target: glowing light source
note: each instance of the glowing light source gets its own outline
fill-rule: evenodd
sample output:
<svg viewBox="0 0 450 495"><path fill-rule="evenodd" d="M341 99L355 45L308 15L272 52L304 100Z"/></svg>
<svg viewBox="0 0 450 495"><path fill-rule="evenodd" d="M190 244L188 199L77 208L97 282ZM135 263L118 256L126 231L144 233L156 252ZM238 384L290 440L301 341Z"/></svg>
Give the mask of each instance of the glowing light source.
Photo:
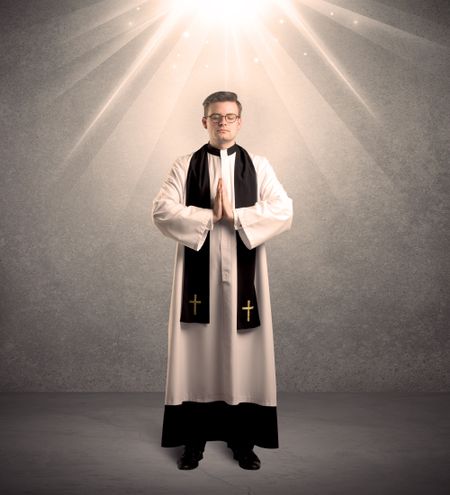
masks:
<svg viewBox="0 0 450 495"><path fill-rule="evenodd" d="M177 63L169 62L168 67L187 78L190 74L183 69L187 57L198 56L206 45L210 45L220 62L226 86L231 77L238 77L246 59L266 69L274 57L273 50L288 51L266 26L264 15L272 12L271 21L297 30L311 46L311 51L300 52L305 58L316 54L320 55L339 78L372 115L372 111L334 59L331 53L303 15L299 5L313 8L325 15L334 16L333 20L346 25L359 23L353 12L334 6L332 12L330 3L323 0L226 0L169 0L165 2L147 2L142 8L142 14L147 11L147 4L161 4L156 13L144 22L128 21L127 25L139 34L143 29L161 19L161 23L130 65L123 78L107 98L70 152L68 157L73 155L139 71L150 62L162 44L175 35L183 46L183 58L176 51L171 55ZM214 67L216 62L214 59L203 65L205 69ZM274 69L283 72L281 64L274 62ZM247 56L248 42L253 46L253 50ZM367 18L359 16L367 22ZM256 52L260 57L253 56ZM141 10L139 5L135 10Z"/></svg>
<svg viewBox="0 0 450 495"><path fill-rule="evenodd" d="M205 22L211 24L218 23L227 23L232 22L235 24L240 24L248 22L262 14L270 3L274 2L270 0L228 0L224 3L223 0L172 0L171 7L174 11L178 12L182 15L187 14L197 14L201 16Z"/></svg>

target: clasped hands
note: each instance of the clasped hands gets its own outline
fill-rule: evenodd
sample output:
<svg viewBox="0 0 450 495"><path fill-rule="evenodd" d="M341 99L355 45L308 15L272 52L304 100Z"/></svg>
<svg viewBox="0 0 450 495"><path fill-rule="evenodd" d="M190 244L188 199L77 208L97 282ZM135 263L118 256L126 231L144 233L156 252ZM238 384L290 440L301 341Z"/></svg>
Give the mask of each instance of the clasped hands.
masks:
<svg viewBox="0 0 450 495"><path fill-rule="evenodd" d="M224 186L222 178L219 178L217 189L214 201L213 210L213 222L216 223L222 219L224 219L233 225L234 221L233 209Z"/></svg>

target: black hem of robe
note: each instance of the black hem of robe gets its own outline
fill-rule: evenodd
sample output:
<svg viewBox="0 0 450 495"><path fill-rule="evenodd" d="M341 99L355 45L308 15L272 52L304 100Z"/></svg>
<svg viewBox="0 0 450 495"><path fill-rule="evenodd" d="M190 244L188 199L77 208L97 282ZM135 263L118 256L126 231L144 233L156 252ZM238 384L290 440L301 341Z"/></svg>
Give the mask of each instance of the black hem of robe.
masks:
<svg viewBox="0 0 450 495"><path fill-rule="evenodd" d="M244 402L234 405L230 405L224 401L202 402L186 401L179 405L165 405L164 412L161 445L163 447L174 447L194 443L219 440L228 442L229 446L233 444L246 443L265 448L278 448L277 407Z"/></svg>

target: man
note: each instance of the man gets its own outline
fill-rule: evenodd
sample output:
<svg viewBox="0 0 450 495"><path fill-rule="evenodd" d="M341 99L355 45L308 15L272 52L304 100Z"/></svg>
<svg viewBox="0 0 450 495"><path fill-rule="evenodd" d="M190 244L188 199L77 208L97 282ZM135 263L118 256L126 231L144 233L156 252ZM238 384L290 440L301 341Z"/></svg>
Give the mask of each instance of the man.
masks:
<svg viewBox="0 0 450 495"><path fill-rule="evenodd" d="M222 440L227 442L240 466L245 469L259 469L261 462L253 450L255 445L266 448L278 448L276 384L273 339L266 256L264 242L290 228L292 220L292 202L281 185L266 158L249 154L234 141L241 127L241 105L235 93L221 91L209 95L203 103L204 111L202 122L210 141L195 152L177 159L153 204L153 221L164 235L177 241L177 248L169 319L168 358L162 440L162 447L186 446L178 464L179 469L194 469L202 458L206 441Z"/></svg>

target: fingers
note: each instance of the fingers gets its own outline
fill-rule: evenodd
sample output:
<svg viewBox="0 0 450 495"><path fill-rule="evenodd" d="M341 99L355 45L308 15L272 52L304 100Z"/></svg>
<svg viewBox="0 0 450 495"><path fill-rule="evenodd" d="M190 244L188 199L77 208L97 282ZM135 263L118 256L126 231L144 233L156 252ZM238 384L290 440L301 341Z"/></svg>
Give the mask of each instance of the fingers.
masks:
<svg viewBox="0 0 450 495"><path fill-rule="evenodd" d="M222 201L225 202L229 203L229 198L225 184L225 183L222 182L221 187L221 191Z"/></svg>
<svg viewBox="0 0 450 495"><path fill-rule="evenodd" d="M213 208L214 220L215 223L221 220L223 214L222 201L222 188L221 179L219 179L219 180L215 196Z"/></svg>
<svg viewBox="0 0 450 495"><path fill-rule="evenodd" d="M219 178L218 182L215 196L213 209L214 217L214 222L217 222L223 218L225 218L229 221L233 222L233 212L231 204L226 191L225 185L222 178Z"/></svg>
<svg viewBox="0 0 450 495"><path fill-rule="evenodd" d="M229 202L227 191L225 184L222 181L221 186L221 191L222 201L225 202Z"/></svg>
<svg viewBox="0 0 450 495"><path fill-rule="evenodd" d="M216 193L216 199L222 203L223 197L223 183L221 177L218 182L217 190Z"/></svg>

